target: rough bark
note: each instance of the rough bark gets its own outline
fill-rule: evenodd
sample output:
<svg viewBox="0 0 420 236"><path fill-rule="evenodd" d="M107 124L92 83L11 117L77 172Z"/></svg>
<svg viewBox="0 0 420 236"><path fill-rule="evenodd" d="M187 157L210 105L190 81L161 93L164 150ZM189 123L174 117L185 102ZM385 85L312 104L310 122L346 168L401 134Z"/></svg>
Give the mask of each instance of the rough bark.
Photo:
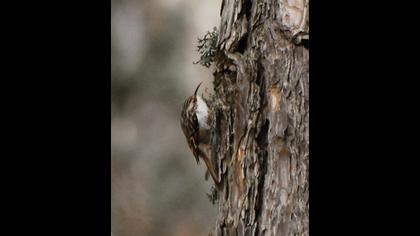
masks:
<svg viewBox="0 0 420 236"><path fill-rule="evenodd" d="M304 0L289 1L273 0L223 0L216 55L214 76L215 102L211 105L216 114L216 125L212 139L212 152L217 158L217 172L221 182L218 205L219 213L213 235L309 235L309 180L309 52L306 45L308 38L308 16L309 2Z"/></svg>

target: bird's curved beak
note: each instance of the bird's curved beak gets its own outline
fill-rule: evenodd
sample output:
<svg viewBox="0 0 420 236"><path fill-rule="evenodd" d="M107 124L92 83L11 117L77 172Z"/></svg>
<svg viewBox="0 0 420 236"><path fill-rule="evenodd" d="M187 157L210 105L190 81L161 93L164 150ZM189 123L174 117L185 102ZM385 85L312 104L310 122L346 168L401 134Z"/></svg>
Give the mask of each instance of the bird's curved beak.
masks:
<svg viewBox="0 0 420 236"><path fill-rule="evenodd" d="M203 82L200 82L197 87L194 93L194 96L196 96L199 88L202 83Z"/></svg>

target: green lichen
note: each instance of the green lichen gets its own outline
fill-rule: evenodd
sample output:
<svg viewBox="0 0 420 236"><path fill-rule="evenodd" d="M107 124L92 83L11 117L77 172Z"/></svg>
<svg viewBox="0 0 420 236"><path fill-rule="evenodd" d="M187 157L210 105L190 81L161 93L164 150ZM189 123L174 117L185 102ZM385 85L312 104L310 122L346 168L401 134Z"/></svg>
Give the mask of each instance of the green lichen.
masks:
<svg viewBox="0 0 420 236"><path fill-rule="evenodd" d="M214 205L218 200L218 193L216 188L212 187L211 187L210 191L211 192L206 194L210 202Z"/></svg>
<svg viewBox="0 0 420 236"><path fill-rule="evenodd" d="M194 62L194 64L198 64L198 63L208 68L209 68L214 61L214 56L215 58L217 44L218 32L216 27L214 27L212 32L210 32L210 31L205 34L203 38L199 38L198 41L197 51L198 51L200 55L200 59L196 62Z"/></svg>

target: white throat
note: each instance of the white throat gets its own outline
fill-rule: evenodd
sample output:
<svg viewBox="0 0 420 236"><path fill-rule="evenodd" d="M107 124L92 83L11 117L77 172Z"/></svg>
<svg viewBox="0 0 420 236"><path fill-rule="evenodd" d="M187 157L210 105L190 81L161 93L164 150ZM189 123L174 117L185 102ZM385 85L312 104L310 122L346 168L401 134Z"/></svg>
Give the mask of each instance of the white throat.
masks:
<svg viewBox="0 0 420 236"><path fill-rule="evenodd" d="M210 129L210 127L208 123L208 107L204 100L199 96L197 94L197 109L196 113L199 124L199 126L206 129Z"/></svg>

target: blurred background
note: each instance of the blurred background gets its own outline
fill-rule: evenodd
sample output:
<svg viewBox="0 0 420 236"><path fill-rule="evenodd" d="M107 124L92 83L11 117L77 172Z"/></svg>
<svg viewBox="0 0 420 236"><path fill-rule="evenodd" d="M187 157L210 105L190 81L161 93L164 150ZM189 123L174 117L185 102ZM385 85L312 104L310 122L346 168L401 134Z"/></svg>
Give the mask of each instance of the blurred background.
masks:
<svg viewBox="0 0 420 236"><path fill-rule="evenodd" d="M219 25L220 0L112 0L111 23L112 30L111 41L111 120L111 168L111 228L113 236L166 235L206 235L212 229L216 219L217 208L211 204L206 195L212 186L211 177L207 183L204 179L205 164L197 165L188 147L179 123L181 108L185 98L192 94L199 82L204 81L199 92L212 90L212 70L192 63L199 60L199 55L196 49L198 38Z"/></svg>

